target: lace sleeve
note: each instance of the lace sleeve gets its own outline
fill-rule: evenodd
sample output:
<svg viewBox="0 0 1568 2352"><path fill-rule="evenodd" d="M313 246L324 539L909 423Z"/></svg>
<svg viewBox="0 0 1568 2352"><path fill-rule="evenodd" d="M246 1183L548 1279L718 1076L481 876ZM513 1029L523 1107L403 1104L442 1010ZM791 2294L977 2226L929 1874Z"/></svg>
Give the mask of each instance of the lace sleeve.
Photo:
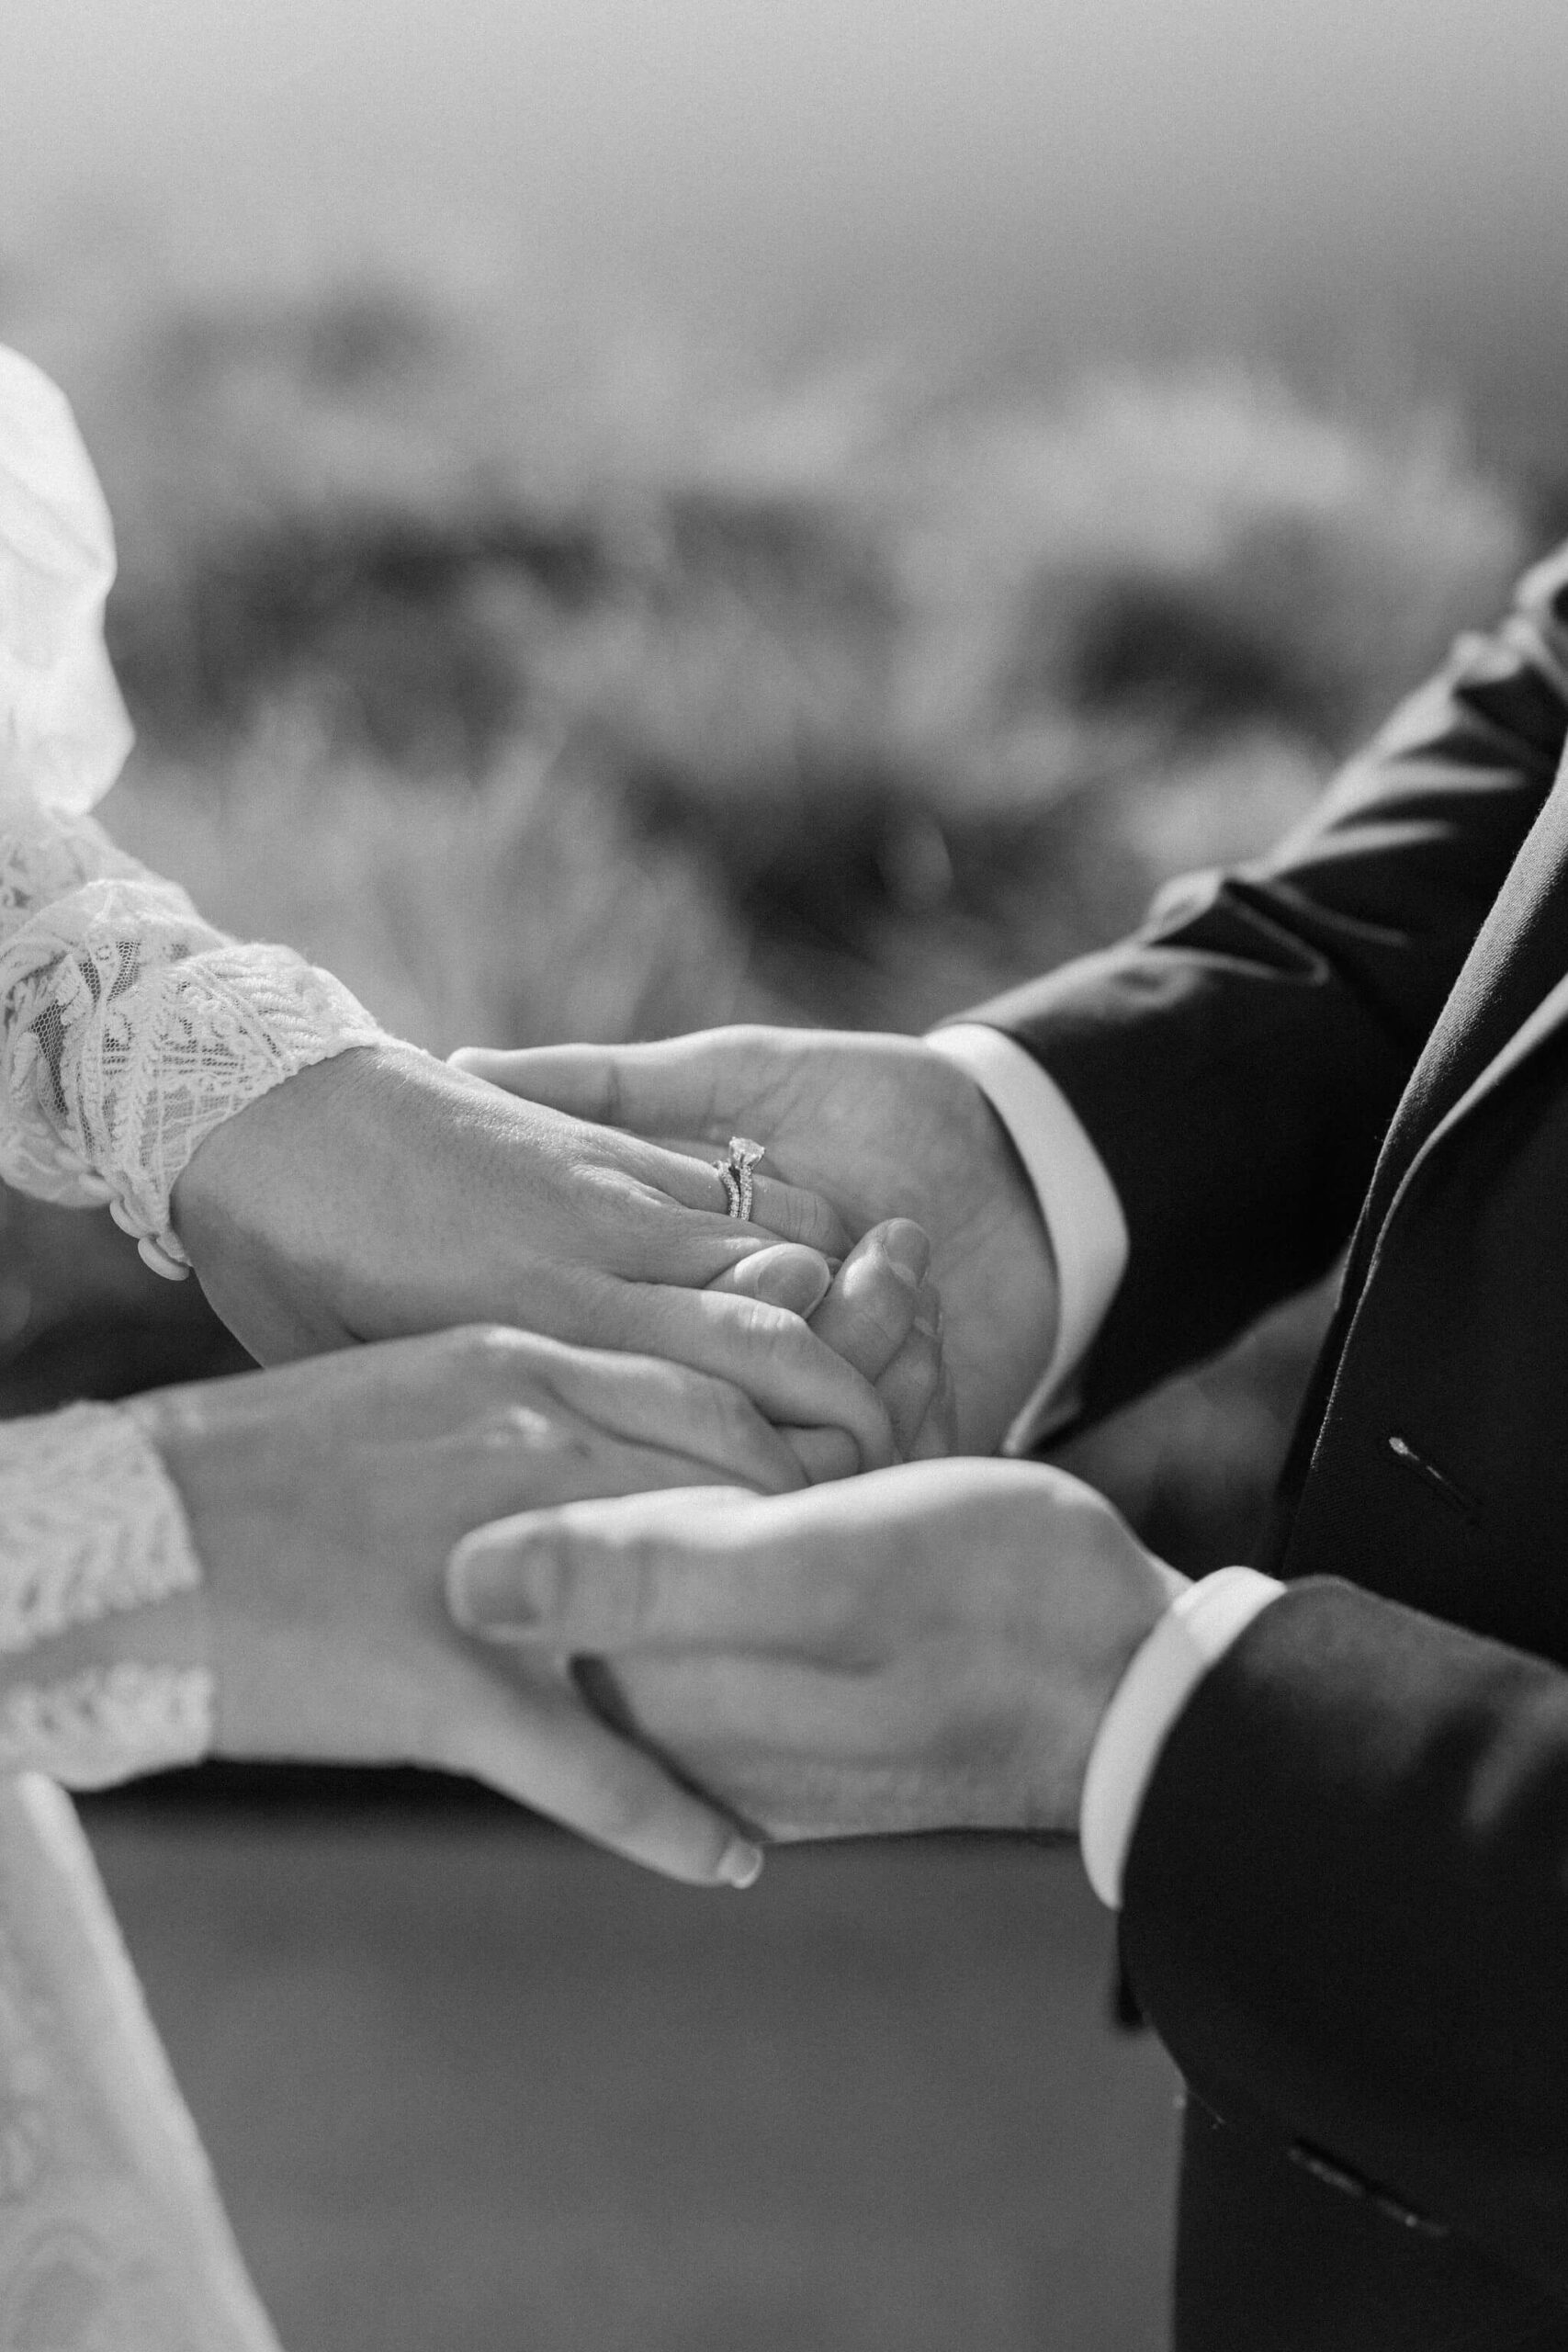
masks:
<svg viewBox="0 0 1568 2352"><path fill-rule="evenodd" d="M170 1224L171 1189L200 1142L217 1125L300 1069L385 1035L344 987L285 946L236 944L203 922L182 891L125 858L90 818L60 819L38 809L0 824L0 1179L31 1194L78 1206L105 1203L158 1272L183 1275L188 1263Z"/></svg>
<svg viewBox="0 0 1568 2352"><path fill-rule="evenodd" d="M202 1756L211 1745L214 1698L202 1618L188 1603L203 1583L183 1506L157 1453L131 1414L113 1406L84 1403L47 1416L0 1423L0 1774L36 1769L74 1788L99 1786Z"/></svg>
<svg viewBox="0 0 1568 2352"><path fill-rule="evenodd" d="M86 812L118 775L131 737L102 642L102 605L114 572L112 531L96 480L62 395L25 360L0 348L0 1179L33 1194L75 1206L106 1203L158 1272L183 1275L187 1261L169 1222L171 1188L205 1135L297 1070L385 1034L342 985L286 947L238 944L203 922L183 891L121 854Z"/></svg>

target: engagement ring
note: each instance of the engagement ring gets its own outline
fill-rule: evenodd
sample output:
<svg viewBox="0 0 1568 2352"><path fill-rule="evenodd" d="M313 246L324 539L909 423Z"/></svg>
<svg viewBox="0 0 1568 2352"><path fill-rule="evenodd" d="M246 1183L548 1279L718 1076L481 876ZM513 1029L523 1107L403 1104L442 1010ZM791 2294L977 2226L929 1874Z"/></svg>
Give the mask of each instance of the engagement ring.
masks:
<svg viewBox="0 0 1568 2352"><path fill-rule="evenodd" d="M727 1159L713 1163L724 1185L727 1200L727 1214L732 1218L749 1222L751 1214L753 1196L753 1170L764 1155L764 1147L744 1136L735 1136L729 1139Z"/></svg>

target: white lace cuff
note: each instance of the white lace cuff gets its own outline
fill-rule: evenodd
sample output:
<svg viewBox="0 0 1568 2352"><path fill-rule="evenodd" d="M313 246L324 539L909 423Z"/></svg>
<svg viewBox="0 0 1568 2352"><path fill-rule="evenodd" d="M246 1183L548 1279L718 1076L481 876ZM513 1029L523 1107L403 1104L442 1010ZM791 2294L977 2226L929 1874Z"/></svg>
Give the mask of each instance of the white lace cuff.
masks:
<svg viewBox="0 0 1568 2352"><path fill-rule="evenodd" d="M83 1657L82 1632L112 1616L138 1611L200 1588L202 1577L182 1503L153 1445L130 1414L110 1405L83 1404L46 1416L0 1423L0 1771L39 1770L74 1787L97 1786L199 1757L212 1745L214 1682L207 1665L155 1656L156 1637L148 1626L141 1657Z"/></svg>
<svg viewBox="0 0 1568 2352"><path fill-rule="evenodd" d="M108 1786L144 1773L199 1760L212 1745L212 1679L209 1670L122 1661L110 1666L89 1668L47 1687L18 1685L0 1698L0 1773L38 1770L75 1790Z"/></svg>
<svg viewBox="0 0 1568 2352"><path fill-rule="evenodd" d="M236 944L203 922L183 892L119 854L90 819L0 830L0 1179L35 1195L78 1206L105 1203L157 1271L177 1276L189 1263L171 1227L170 1193L198 1145L217 1125L296 1072L354 1046L382 1041L385 1034L344 986L285 946Z"/></svg>

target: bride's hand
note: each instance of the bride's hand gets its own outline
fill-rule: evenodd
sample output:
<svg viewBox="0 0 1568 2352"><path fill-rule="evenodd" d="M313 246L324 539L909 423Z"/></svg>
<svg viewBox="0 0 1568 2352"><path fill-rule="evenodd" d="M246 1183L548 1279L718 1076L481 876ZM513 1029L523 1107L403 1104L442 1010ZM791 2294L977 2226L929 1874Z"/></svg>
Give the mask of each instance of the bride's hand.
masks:
<svg viewBox="0 0 1568 2352"><path fill-rule="evenodd" d="M687 1369L490 1327L319 1356L278 1371L153 1393L130 1404L179 1488L206 1578L201 1597L217 1688L216 1751L231 1758L423 1764L474 1776L620 1852L699 1883L746 1873L749 1849L734 1860L730 1826L601 1725L559 1666L473 1645L452 1627L443 1600L444 1561L463 1534L490 1520L589 1496L717 1483L779 1494L804 1483L794 1453L731 1386Z"/></svg>
<svg viewBox="0 0 1568 2352"><path fill-rule="evenodd" d="M259 1360L274 1363L355 1340L394 1337L477 1320L503 1320L569 1341L666 1358L734 1382L776 1423L835 1426L852 1436L863 1468L896 1458L889 1413L866 1379L802 1319L821 1302L829 1276L821 1253L841 1257L855 1238L818 1196L759 1172L752 1221L731 1220L714 1165L513 1097L405 1046L355 1050L298 1074L225 1123L200 1145L174 1189L175 1225L216 1311ZM797 1246L757 1261L779 1239Z"/></svg>
<svg viewBox="0 0 1568 2352"><path fill-rule="evenodd" d="M967 1453L994 1452L1051 1357L1060 1309L1053 1244L1032 1187L1002 1121L974 1078L923 1040L890 1035L793 1030L747 1024L636 1046L561 1046L513 1053L467 1049L454 1060L496 1084L588 1120L597 1118L698 1154L708 1138L741 1130L769 1145L769 1167L827 1199L858 1230L893 1215L914 1218L931 1237L958 1403L957 1441Z"/></svg>

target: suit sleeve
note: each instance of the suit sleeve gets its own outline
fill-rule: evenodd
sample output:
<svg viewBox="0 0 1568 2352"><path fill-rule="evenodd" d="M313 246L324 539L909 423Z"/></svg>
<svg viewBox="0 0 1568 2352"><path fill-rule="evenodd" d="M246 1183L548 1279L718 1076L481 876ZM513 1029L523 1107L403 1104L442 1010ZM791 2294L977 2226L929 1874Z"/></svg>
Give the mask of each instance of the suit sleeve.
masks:
<svg viewBox="0 0 1568 2352"><path fill-rule="evenodd" d="M1321 1277L1346 1243L1396 1103L1483 918L1551 786L1568 732L1568 547L1525 577L1511 612L1494 633L1461 639L1446 667L1339 775L1309 821L1264 859L1229 873L1191 876L1165 890L1142 933L964 1015L1004 1030L1034 1055L1073 1104L1111 1177L1128 1221L1130 1263L1082 1379L1085 1414L1104 1413L1176 1369L1222 1347L1268 1307Z"/></svg>
<svg viewBox="0 0 1568 2352"><path fill-rule="evenodd" d="M1568 2283L1568 1673L1531 1657L1326 1578L1299 1585L1260 1614L1205 1679L1172 1731L1144 1800L1126 1865L1122 1953L1140 2001L1199 2095L1228 2120L1327 2154L1375 2189L1440 2222L1559 2295Z"/></svg>

